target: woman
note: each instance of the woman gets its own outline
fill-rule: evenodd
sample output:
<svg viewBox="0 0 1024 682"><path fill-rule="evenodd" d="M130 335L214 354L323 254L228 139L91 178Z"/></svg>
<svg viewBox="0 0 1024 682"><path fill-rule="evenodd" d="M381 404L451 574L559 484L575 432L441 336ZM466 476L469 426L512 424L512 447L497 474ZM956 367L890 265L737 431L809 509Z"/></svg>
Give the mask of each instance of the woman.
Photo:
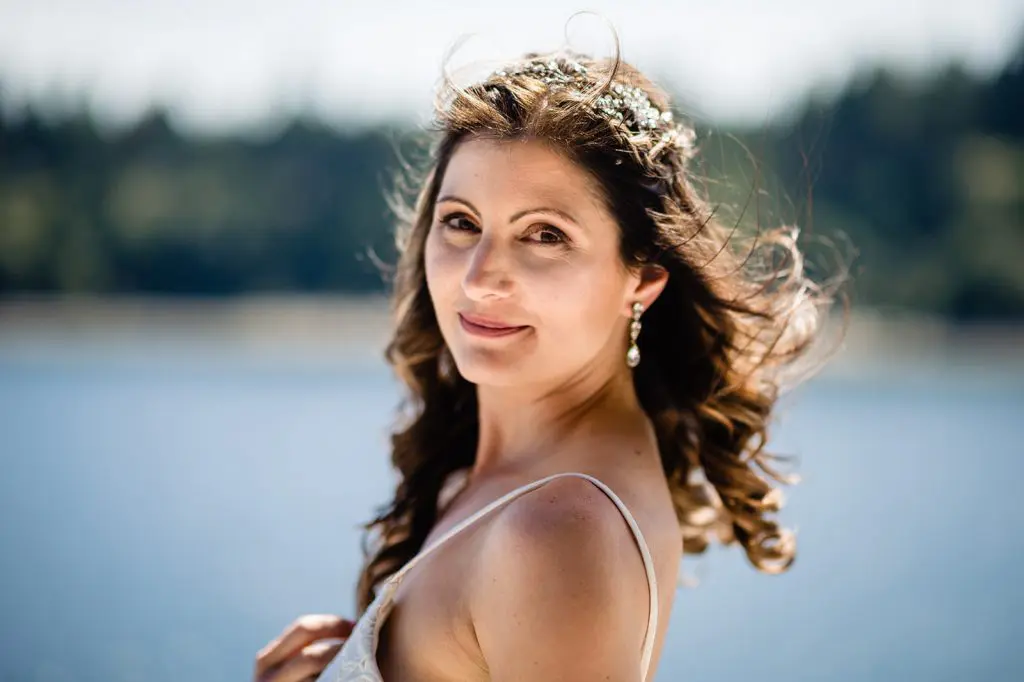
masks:
<svg viewBox="0 0 1024 682"><path fill-rule="evenodd" d="M393 302L396 326L385 356L409 388L408 418L392 435L392 461L402 477L389 509L365 527L379 537L358 583L359 622L328 615L302 617L257 655L256 678L259 682L445 680L652 680L672 609L682 552L701 553L712 538L740 544L755 568L781 573L795 558L794 537L769 517L781 504L777 484L789 481L769 466L765 432L783 375L807 350L834 295L807 280L792 228L757 236L757 249L743 251L734 232L719 223L692 181L693 130L672 120L666 94L626 62L565 52L531 55L466 88L446 79L438 107L439 137L414 207L403 215ZM779 267L777 246L792 258Z"/></svg>

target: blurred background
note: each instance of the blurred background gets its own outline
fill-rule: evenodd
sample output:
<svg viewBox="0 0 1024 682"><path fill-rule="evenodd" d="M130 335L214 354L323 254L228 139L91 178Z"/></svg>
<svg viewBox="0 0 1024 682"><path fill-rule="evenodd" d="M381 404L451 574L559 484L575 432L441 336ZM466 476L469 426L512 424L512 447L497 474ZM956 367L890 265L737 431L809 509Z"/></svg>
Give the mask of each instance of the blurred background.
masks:
<svg viewBox="0 0 1024 682"><path fill-rule="evenodd" d="M789 574L758 575L734 547L683 561L699 588L680 587L657 680L1024 680L1024 599L1019 492L1024 466L1024 7L1018 0L705 3L523 1L510 4L233 0L118 2L111 0L4 1L0 11L0 681L247 680L257 651L303 612L353 614L361 524L390 498L387 431L401 392L381 357L388 330L386 286L374 261L395 261L385 196L402 150L416 150L445 53L464 33L474 35L453 58L453 66L559 47L573 11L597 9L617 28L625 57L675 95L677 111L695 121L713 197L739 209L754 190L761 223L797 222L807 238L853 254L853 312L843 348L826 370L783 399L770 449L796 456L803 483L792 490L781 520L797 529L801 553ZM602 21L584 15L567 27L573 47L610 55L612 40Z"/></svg>

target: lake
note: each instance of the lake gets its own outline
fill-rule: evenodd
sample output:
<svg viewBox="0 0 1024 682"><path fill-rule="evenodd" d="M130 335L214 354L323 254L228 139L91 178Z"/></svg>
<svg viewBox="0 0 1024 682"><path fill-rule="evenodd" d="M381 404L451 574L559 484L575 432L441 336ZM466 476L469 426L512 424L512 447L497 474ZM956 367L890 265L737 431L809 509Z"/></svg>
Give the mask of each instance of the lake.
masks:
<svg viewBox="0 0 1024 682"><path fill-rule="evenodd" d="M107 344L81 345L41 338L0 344L0 615L0 681L225 681L251 680L255 652L302 612L329 612L352 616L361 524L388 498L394 482L387 463L387 428L400 392L374 352L345 362L138 337ZM961 357L955 362L819 376L783 400L773 433L772 450L798 456L803 483L788 490L782 521L798 530L799 557L789 574L758 575L735 547L684 559L683 570L701 581L698 587L680 587L657 680L776 681L953 680L1024 680L1024 510L1024 375L1019 366L986 365L983 358Z"/></svg>

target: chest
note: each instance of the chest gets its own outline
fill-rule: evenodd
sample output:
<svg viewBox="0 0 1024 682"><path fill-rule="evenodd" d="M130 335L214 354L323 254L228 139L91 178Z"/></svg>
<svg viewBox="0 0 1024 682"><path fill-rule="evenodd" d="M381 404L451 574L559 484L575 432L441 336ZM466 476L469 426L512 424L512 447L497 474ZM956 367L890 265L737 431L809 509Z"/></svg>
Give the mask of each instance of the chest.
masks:
<svg viewBox="0 0 1024 682"><path fill-rule="evenodd" d="M444 552L435 553L404 576L394 593L390 610L381 627L377 650L377 663L383 679L389 682L448 682L452 680L488 680L471 625L466 586L470 578L471 560L474 542L480 539L468 530L445 544Z"/></svg>

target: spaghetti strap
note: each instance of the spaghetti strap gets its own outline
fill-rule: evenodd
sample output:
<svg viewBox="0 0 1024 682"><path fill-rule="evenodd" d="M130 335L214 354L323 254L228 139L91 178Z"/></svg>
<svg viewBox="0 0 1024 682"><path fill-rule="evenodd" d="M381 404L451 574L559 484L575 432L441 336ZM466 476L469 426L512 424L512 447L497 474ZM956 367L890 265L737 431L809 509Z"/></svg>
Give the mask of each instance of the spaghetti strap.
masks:
<svg viewBox="0 0 1024 682"><path fill-rule="evenodd" d="M563 472L550 475L517 488L491 503L457 524L438 539L415 556L393 575L388 581L397 583L420 561L453 537L457 535L477 521L503 505L524 494L540 487L550 481L563 476L577 476L588 480L602 490L614 503L629 525L640 551L648 581L650 601L647 629L645 634L641 660L642 680L646 680L653 652L658 616L658 594L654 563L647 544L637 522L625 504L605 483L590 475L578 472Z"/></svg>

